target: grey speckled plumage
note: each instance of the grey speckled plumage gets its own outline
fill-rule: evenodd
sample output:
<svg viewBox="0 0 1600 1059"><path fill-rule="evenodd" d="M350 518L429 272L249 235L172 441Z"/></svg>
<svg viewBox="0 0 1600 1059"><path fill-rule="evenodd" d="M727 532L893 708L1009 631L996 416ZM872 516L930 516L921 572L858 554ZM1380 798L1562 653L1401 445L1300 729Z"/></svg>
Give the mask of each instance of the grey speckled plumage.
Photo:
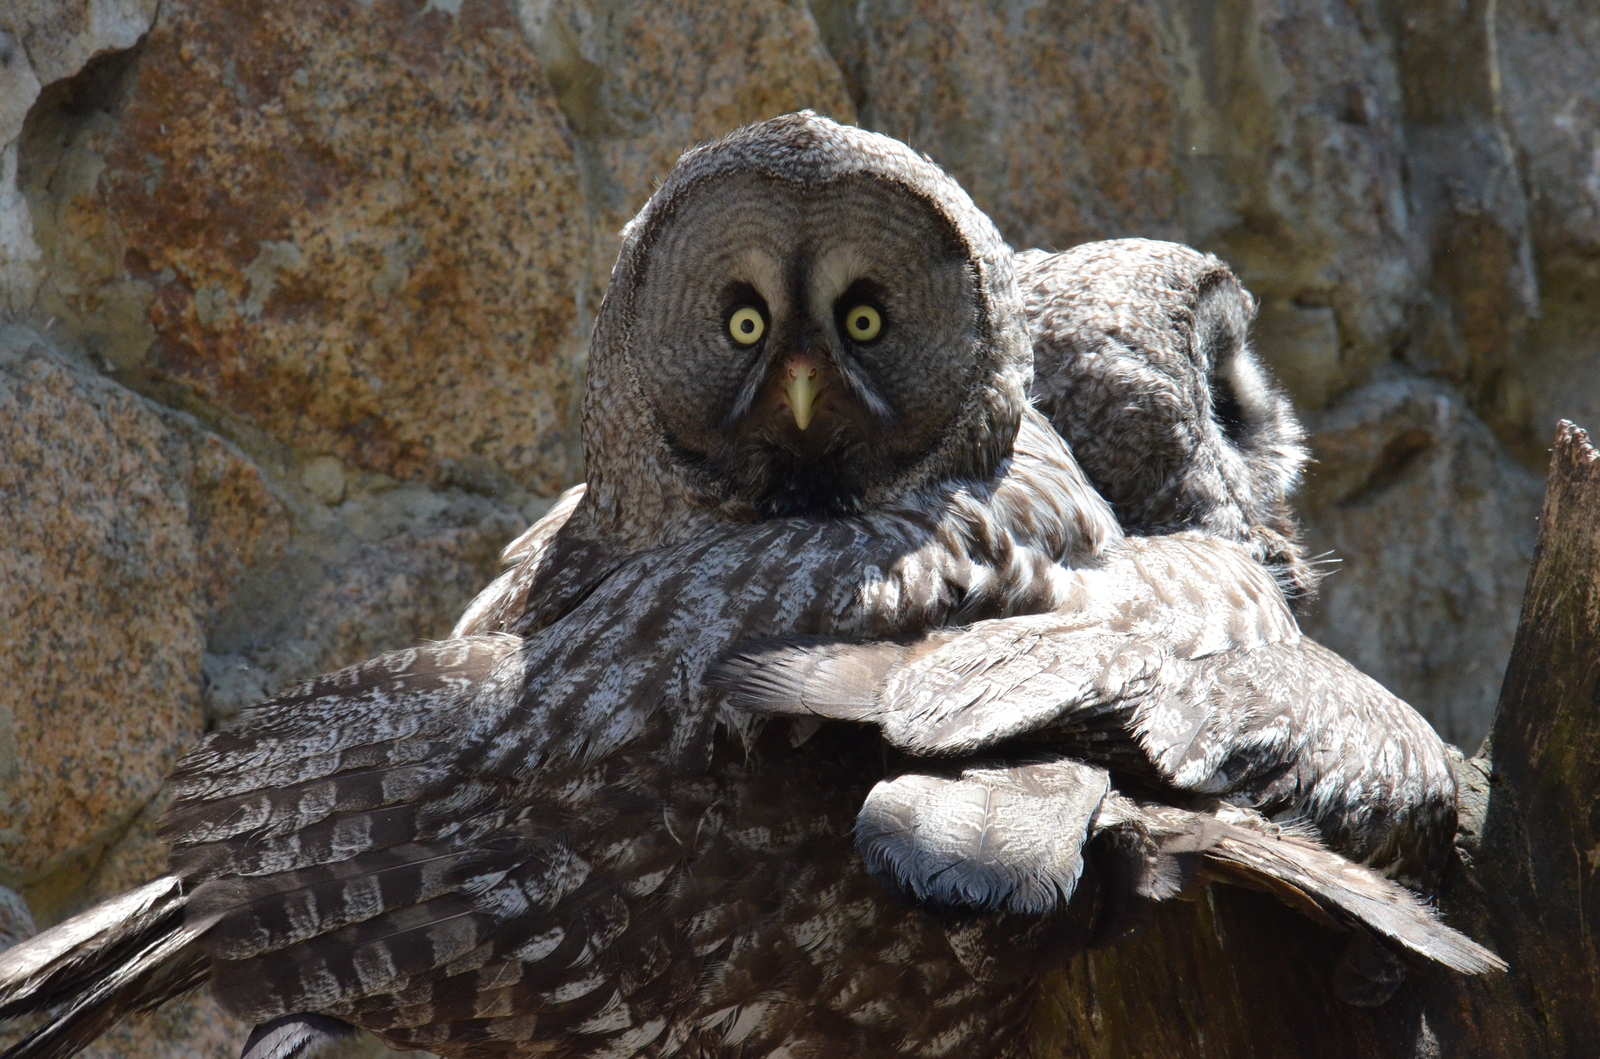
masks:
<svg viewBox="0 0 1600 1059"><path fill-rule="evenodd" d="M1026 396L1030 353L1008 249L958 188L929 162L892 141L801 114L755 126L686 156L630 228L596 328L583 424L589 485L522 543L521 576L498 585L458 638L384 656L306 684L203 740L177 767L163 827L173 875L0 955L0 1004L7 1013L46 1009L57 1017L12 1056L67 1055L108 1021L208 979L226 1007L260 1025L303 1014L330 1018L448 1056L852 1056L1023 1054L1032 990L1056 946L1092 929L1101 877L1087 862L1072 916L942 917L896 900L876 883L851 842L859 811L885 770L878 738L857 726L829 726L809 737L729 708L704 682L715 661L752 639L910 640L936 629L1096 606L1115 580L1095 580L1124 540L1114 517ZM1126 818L1115 830L1162 875L1223 818L1207 808L1164 808L1105 796ZM1489 961L1380 876L1322 851L1352 885L1418 936ZM770 384L800 350L829 372L814 435L788 435ZM857 349L833 331L833 307L861 276L886 317L905 326ZM1251 640L1278 625L1231 621L1226 597L1173 643ZM738 351L727 340L728 308L758 297L774 342ZM1243 875L1284 872L1263 855Z"/></svg>
<svg viewBox="0 0 1600 1059"><path fill-rule="evenodd" d="M1140 238L1089 243L1055 255L1033 250L1017 254L1016 267L1035 350L1034 402L1069 443L1076 458L1130 533L1149 535L1191 530L1241 543L1274 574L1291 598L1314 594L1316 582L1289 502L1307 459L1302 430L1289 401L1251 347L1248 334L1256 303L1221 259L1178 244Z"/></svg>

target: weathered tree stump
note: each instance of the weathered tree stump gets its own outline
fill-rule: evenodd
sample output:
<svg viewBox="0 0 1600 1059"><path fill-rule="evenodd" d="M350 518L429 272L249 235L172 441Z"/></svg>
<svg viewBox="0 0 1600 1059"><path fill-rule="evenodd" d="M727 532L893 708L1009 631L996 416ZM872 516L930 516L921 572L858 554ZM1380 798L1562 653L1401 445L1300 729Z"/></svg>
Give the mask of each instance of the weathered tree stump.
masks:
<svg viewBox="0 0 1600 1059"><path fill-rule="evenodd" d="M1596 878L1600 868L1600 455L1577 426L1564 421L1558 426L1537 545L1520 621L1487 752L1456 769L1462 786L1459 856L1439 895L1444 918L1495 950L1511 964L1510 973L1473 979L1436 969L1415 970L1390 1002L1369 1010L1344 1004L1331 985L1341 940L1259 894L1215 888L1201 901L1163 905L1140 935L1114 948L1078 954L1054 979L1035 1023L1039 1055L1102 1057L1338 1057L1348 1059L1600 1057L1600 914Z"/></svg>

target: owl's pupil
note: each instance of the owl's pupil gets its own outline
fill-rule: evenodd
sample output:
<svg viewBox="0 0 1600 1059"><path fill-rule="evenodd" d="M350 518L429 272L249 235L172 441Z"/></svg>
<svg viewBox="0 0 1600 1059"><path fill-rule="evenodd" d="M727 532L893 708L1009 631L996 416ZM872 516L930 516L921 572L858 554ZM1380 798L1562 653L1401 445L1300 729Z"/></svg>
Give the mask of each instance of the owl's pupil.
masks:
<svg viewBox="0 0 1600 1059"><path fill-rule="evenodd" d="M742 332L746 334L751 334L754 330L754 322L747 318L741 321L739 325Z"/></svg>
<svg viewBox="0 0 1600 1059"><path fill-rule="evenodd" d="M858 330L866 331L870 326L870 321L865 315L857 318L855 325Z"/></svg>

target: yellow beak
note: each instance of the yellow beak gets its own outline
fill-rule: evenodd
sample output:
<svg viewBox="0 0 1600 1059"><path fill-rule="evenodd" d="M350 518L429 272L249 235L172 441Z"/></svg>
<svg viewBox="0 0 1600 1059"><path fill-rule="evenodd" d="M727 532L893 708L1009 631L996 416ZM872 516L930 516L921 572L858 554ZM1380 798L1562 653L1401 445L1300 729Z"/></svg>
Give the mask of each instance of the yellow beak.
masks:
<svg viewBox="0 0 1600 1059"><path fill-rule="evenodd" d="M797 426L802 431L806 430L812 420L816 401L819 392L816 382L817 368L809 365L792 365L788 370L788 380L785 390L790 408Z"/></svg>

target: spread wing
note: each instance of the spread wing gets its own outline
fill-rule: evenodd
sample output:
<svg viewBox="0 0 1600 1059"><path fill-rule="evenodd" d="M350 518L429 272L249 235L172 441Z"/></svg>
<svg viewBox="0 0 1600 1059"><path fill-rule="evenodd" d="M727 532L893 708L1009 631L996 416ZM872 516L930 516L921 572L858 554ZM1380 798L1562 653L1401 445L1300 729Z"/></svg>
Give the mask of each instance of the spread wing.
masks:
<svg viewBox="0 0 1600 1059"><path fill-rule="evenodd" d="M1096 822L1101 833L1118 837L1161 877L1177 875L1161 862L1177 858L1191 858L1197 881L1218 881L1265 890L1308 915L1340 926L1364 928L1417 955L1470 975L1506 969L1500 958L1438 920L1432 910L1414 894L1370 868L1331 851L1313 837L1279 828L1255 813L1224 806L1214 811L1195 811L1129 798L1113 792ZM1165 897L1157 888L1145 887L1148 896Z"/></svg>
<svg viewBox="0 0 1600 1059"><path fill-rule="evenodd" d="M571 984L567 966L621 914L617 889L632 873L592 883L568 840L575 815L553 798L519 798L514 779L476 766L521 711L522 642L508 635L451 641L385 656L313 682L261 708L244 724L211 737L181 764L173 780L174 802L162 824L175 870L193 890L185 914L190 922L215 922L198 941L215 969L218 994L233 1009L257 1022L300 1010L333 1013L420 1044L412 1028L463 1024L493 1038L509 1028L494 1021L513 995L533 998ZM554 1020L580 1024L610 999L580 993L554 1003ZM620 789L590 808L594 818L619 811ZM649 842L633 847L634 867L650 868Z"/></svg>
<svg viewBox="0 0 1600 1059"><path fill-rule="evenodd" d="M958 557L917 548L925 533L894 538L861 523L769 523L631 559L557 623L531 636L473 636L389 655L310 683L256 710L242 725L210 736L178 766L164 828L175 872L191 890L185 921L207 925L194 944L212 965L217 993L237 1013L258 1022L313 1011L376 1030L394 1043L453 1053L496 1040L589 1040L631 1055L704 988L708 965L785 891L778 871L755 872L765 852L811 841L803 792L770 802L762 792L730 789L708 771L719 730L747 737L747 717L726 717L700 683L706 665L749 631L797 633L871 619L870 629L916 628L949 612L967 575ZM738 809L745 838L712 840L716 818ZM863 555L879 573L863 588Z"/></svg>
<svg viewBox="0 0 1600 1059"><path fill-rule="evenodd" d="M1221 797L1268 813L1306 819L1336 850L1423 881L1440 869L1454 825L1454 783L1442 741L1414 710L1332 652L1300 635L1266 574L1229 544L1178 537L1131 539L1116 548L1102 570L1081 574L1089 602L1074 610L980 622L909 643L794 640L747 643L726 658L711 676L734 705L757 712L812 716L874 724L892 745L922 757L969 755L1017 738L1047 742L1147 785ZM1095 602L1118 601L1109 613Z"/></svg>
<svg viewBox="0 0 1600 1059"><path fill-rule="evenodd" d="M1305 819L1333 846L1356 859L1424 881L1437 874L1454 828L1454 783L1443 742L1414 710L1328 649L1305 638L1190 659L1165 655L1150 643L1123 640L1103 632L1044 628L1038 619L1011 619L972 626L931 650L931 661L897 644L788 643L742 649L717 674L736 704L772 712L812 715L877 724L892 743L921 756L949 756L976 752L1016 735L1058 746L1144 784L1219 797L1277 816ZM1008 626L1018 636L992 637L983 625Z"/></svg>
<svg viewBox="0 0 1600 1059"><path fill-rule="evenodd" d="M1170 762L1179 743L1192 743L1202 730L1225 721L1210 700L1168 703L1163 713L1144 708L1161 698L1188 662L1301 639L1298 629L1270 577L1239 548L1220 541L1180 535L1162 538L1131 538L1112 547L1099 568L1061 572L1075 583L1055 612L974 623L963 629L938 631L917 642L857 644L822 640L751 643L731 654L711 676L737 706L762 712L821 716L877 724L893 745L922 756L967 754L1040 729L1071 729L1103 743L1104 753L1151 759L1158 770Z"/></svg>

